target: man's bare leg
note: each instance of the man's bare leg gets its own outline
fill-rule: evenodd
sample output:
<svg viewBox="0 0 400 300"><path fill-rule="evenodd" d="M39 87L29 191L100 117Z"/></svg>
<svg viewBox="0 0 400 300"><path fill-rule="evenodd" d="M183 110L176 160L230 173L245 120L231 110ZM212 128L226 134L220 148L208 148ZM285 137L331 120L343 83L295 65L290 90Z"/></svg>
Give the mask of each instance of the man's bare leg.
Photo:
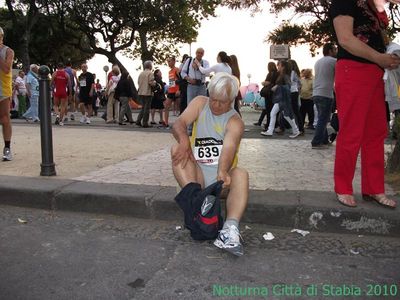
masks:
<svg viewBox="0 0 400 300"><path fill-rule="evenodd" d="M64 120L64 117L67 116L67 110L68 102L68 98L61 98L60 101L61 101L60 118L60 119L61 124Z"/></svg>
<svg viewBox="0 0 400 300"><path fill-rule="evenodd" d="M185 187L188 183L195 182L200 183L203 188L204 184L203 175L201 171L201 170L196 163L190 160L187 161L185 168L182 168L182 164L180 163L177 165L172 165L172 167L173 173L177 181L181 188ZM178 146L177 144L176 144L172 146L171 151L171 156L174 154Z"/></svg>
<svg viewBox="0 0 400 300"><path fill-rule="evenodd" d="M230 189L227 198L226 206L227 210L227 219L234 219L240 221L244 213L247 206L248 199L249 183L249 178L248 173L246 170L239 168L235 168L230 171L231 180Z"/></svg>
<svg viewBox="0 0 400 300"><path fill-rule="evenodd" d="M58 116L60 115L60 111L59 107L60 105L61 99L57 97L54 97L54 100L53 109L57 117Z"/></svg>
<svg viewBox="0 0 400 300"><path fill-rule="evenodd" d="M11 140L12 132L12 127L10 117L10 98L9 98L2 101L0 101L0 123L2 124L2 128L3 136L4 141L9 141Z"/></svg>

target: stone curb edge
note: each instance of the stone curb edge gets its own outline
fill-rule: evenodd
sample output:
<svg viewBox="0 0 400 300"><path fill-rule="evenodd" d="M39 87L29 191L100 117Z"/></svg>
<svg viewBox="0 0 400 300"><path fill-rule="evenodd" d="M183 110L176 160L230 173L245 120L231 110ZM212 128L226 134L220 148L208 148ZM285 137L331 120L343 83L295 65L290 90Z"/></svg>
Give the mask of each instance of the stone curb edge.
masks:
<svg viewBox="0 0 400 300"><path fill-rule="evenodd" d="M50 210L63 210L136 217L141 218L165 220L183 220L183 214L173 200L177 192L176 188L172 187L96 183L70 180L4 176L0 176L0 204L36 208ZM338 204L333 193L317 191L268 191L250 190L249 204L242 221L249 223L255 223L313 231L326 232L382 235L400 237L400 211L380 207L375 203L360 203L358 208L349 208Z"/></svg>

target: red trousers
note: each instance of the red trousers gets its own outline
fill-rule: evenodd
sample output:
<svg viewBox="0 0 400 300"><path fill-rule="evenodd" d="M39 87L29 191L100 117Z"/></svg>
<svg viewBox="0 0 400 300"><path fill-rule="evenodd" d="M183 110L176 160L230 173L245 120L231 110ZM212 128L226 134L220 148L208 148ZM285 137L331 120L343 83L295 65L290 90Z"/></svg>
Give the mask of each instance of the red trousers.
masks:
<svg viewBox="0 0 400 300"><path fill-rule="evenodd" d="M335 192L339 194L353 194L352 184L358 155L361 148L361 189L363 194L377 194L384 193L384 140L387 135L386 112L384 93L383 70L376 65L361 63L350 60L339 60L336 65L335 76L335 85L339 123L339 131L337 139L335 165L334 172Z"/></svg>

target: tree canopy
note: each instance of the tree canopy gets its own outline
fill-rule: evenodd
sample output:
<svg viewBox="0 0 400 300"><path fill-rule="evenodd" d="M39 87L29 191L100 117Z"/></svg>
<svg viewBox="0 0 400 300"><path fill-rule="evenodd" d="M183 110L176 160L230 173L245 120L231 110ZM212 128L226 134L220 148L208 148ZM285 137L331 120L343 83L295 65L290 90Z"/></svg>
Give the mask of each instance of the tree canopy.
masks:
<svg viewBox="0 0 400 300"><path fill-rule="evenodd" d="M161 62L169 55L177 53L178 46L182 43L190 43L196 39L201 20L214 14L215 9L220 2L219 0L196 0L192 1L178 0L139 0L133 1L111 0L6 0L7 8L2 11L4 17L0 22L9 31L8 40L16 51L16 56L18 63L28 66L31 58L36 60L47 59L47 64L67 56L77 63L97 54L105 55L112 64L118 64L121 69L125 69L115 55L119 52L134 58L149 59Z"/></svg>
<svg viewBox="0 0 400 300"><path fill-rule="evenodd" d="M300 1L284 0L266 0L270 5L270 12L280 17L282 12L290 13L291 17L282 21L281 25L268 33L266 40L272 43L286 43L291 45L302 44L308 44L310 47L310 53L315 54L317 49L327 42L334 42L335 36L333 27L329 18L328 12L331 1L327 0L304 0ZM224 0L223 4L234 9L250 8L256 11L260 11L261 0ZM390 5L391 34L400 32L399 19L400 21L400 11L398 6ZM293 22L294 17L299 17L302 22Z"/></svg>

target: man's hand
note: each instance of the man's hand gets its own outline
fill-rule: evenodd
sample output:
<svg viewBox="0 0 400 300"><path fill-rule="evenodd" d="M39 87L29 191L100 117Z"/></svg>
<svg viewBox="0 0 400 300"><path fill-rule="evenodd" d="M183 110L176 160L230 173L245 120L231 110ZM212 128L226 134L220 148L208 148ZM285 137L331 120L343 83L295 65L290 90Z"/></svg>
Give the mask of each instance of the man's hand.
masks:
<svg viewBox="0 0 400 300"><path fill-rule="evenodd" d="M223 188L229 188L231 183L231 177L228 172L220 171L219 173L218 171L217 181L223 180L221 181L225 182L223 184Z"/></svg>
<svg viewBox="0 0 400 300"><path fill-rule="evenodd" d="M189 146L187 146L182 144L178 144L177 150L172 157L172 162L175 166L181 163L182 170L186 165L188 161L189 160L193 160L191 161L196 162L191 149L189 144Z"/></svg>
<svg viewBox="0 0 400 300"><path fill-rule="evenodd" d="M198 70L200 65L200 64L197 59L194 59L192 65L193 69Z"/></svg>

